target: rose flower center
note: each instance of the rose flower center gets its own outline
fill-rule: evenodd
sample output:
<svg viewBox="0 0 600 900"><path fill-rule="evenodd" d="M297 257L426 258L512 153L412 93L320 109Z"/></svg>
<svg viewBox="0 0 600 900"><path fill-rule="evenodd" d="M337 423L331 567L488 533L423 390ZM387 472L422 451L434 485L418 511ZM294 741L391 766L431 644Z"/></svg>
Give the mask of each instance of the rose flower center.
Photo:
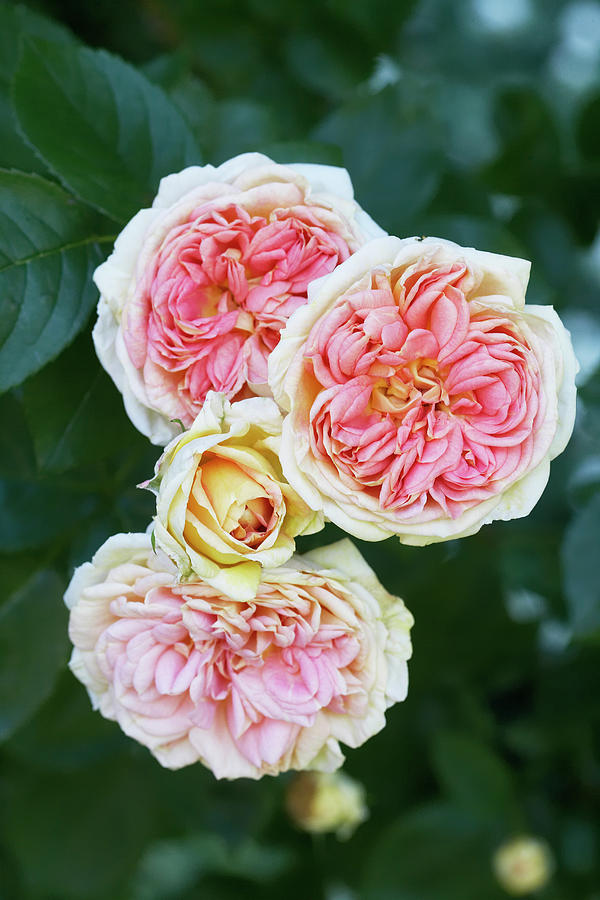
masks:
<svg viewBox="0 0 600 900"><path fill-rule="evenodd" d="M276 526L281 508L281 491L268 475L262 477L230 459L207 453L197 469L188 501L185 536L193 547L197 542L195 536L199 523L214 527L215 518L220 528L234 539L253 549L257 548Z"/></svg>
<svg viewBox="0 0 600 900"><path fill-rule="evenodd" d="M427 404L442 412L450 412L448 393L444 384L447 372L439 368L437 360L428 358L414 360L408 364L399 368L387 379L379 379L373 386L370 403L371 410L396 417L401 418L411 409L420 404Z"/></svg>

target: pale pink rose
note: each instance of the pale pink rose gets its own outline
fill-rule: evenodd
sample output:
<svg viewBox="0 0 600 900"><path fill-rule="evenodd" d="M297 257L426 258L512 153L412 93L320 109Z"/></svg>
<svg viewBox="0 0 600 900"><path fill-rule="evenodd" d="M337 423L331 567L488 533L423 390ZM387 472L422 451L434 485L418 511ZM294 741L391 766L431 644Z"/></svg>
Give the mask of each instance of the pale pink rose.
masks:
<svg viewBox="0 0 600 900"><path fill-rule="evenodd" d="M386 593L349 540L291 560L285 568L265 570L255 601L241 604L223 596L205 582L178 583L174 566L162 552L153 553L148 535L131 534L111 536L90 562L77 569L64 598L71 611L69 633L74 646L70 667L87 688L94 705L107 718L117 720L124 732L148 747L164 767L177 768L199 761L211 769L217 778L259 777L291 769L336 770L343 761L339 741L356 748L385 725L385 709L406 695L412 619L401 600Z"/></svg>
<svg viewBox="0 0 600 900"><path fill-rule="evenodd" d="M111 257L97 269L94 277L101 294L93 340L100 360L122 392L127 412L135 425L155 443L164 444L177 432L171 420L179 419L187 426L195 419L209 390L220 391L233 400L256 394L268 395L267 360L288 317L305 302L308 282L327 273L369 239L384 234L353 200L352 186L345 170L320 165L279 165L263 155L251 153L238 156L219 166L192 167L163 179L151 209L141 210L118 237Z"/></svg>
<svg viewBox="0 0 600 900"><path fill-rule="evenodd" d="M485 253L434 238L376 239L309 289L309 303L294 314L270 360L270 383L280 406L290 411L283 424L281 455L284 475L307 503L350 533L367 540L379 540L396 533L404 543L421 544L472 534L488 521L525 516L539 499L548 478L550 460L564 449L574 424L576 363L568 333L551 307L524 305L529 262Z"/></svg>

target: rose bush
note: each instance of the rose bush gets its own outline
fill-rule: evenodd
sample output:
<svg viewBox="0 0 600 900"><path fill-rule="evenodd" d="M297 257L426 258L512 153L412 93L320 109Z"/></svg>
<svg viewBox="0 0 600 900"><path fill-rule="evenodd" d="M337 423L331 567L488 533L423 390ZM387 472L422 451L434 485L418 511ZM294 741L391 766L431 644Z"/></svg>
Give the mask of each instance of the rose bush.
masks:
<svg viewBox="0 0 600 900"><path fill-rule="evenodd" d="M123 534L110 537L93 558L76 570L64 599L70 610L69 633L74 646L70 667L87 688L94 705L107 718L117 720L124 732L148 747L163 765L175 769L201 760L218 778L259 777L290 769L336 770L343 761L339 741L356 748L385 725L385 708L406 696L412 618L400 599L387 594L353 545L346 540L303 557L294 557L284 569L264 570L255 601L244 605L225 597L203 580L178 583L175 567L160 550L155 553L146 534Z"/></svg>
<svg viewBox="0 0 600 900"><path fill-rule="evenodd" d="M294 552L294 536L320 530L323 525L322 515L311 510L283 478L279 457L281 415L275 403L267 398L251 398L231 404L223 395L210 392L202 409L189 430L174 438L157 462L155 477L145 485L157 494L157 513L154 526L156 542L175 561L182 579L198 576L239 601L253 599L260 581L260 565L274 567L285 562Z"/></svg>
<svg viewBox="0 0 600 900"><path fill-rule="evenodd" d="M305 302L308 282L330 271L370 238L385 234L353 200L352 186L345 169L307 164L281 166L259 153L247 153L218 166L191 167L163 179L151 209L140 210L120 234L110 257L96 270L94 278L101 295L93 337L98 356L123 395L126 410L135 426L155 443L166 444L178 431L171 421L179 417L187 427L198 414L208 390L223 391L230 399L267 393L267 360L289 315Z"/></svg>
<svg viewBox="0 0 600 900"><path fill-rule="evenodd" d="M281 449L282 468L292 487L311 505L348 532L366 540L379 540L396 533L404 543L421 544L469 535L493 519L510 519L528 514L540 496L548 478L550 460L564 449L574 425L576 362L568 333L552 307L524 305L529 262L478 251L435 238L402 240L391 237L373 241L309 288L309 303L294 313L269 361L270 383L277 401L288 413L284 421Z"/></svg>

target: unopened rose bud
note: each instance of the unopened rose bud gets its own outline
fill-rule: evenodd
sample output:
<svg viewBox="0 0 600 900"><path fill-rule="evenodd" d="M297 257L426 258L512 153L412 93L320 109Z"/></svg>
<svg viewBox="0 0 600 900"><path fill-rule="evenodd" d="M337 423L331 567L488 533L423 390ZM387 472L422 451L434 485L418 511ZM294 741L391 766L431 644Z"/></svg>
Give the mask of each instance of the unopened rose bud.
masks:
<svg viewBox="0 0 600 900"><path fill-rule="evenodd" d="M553 861L551 853L545 842L535 837L522 836L511 840L500 846L493 857L493 867L497 878L502 887L509 893L516 896L528 894L541 889L546 885L552 873Z"/></svg>
<svg viewBox="0 0 600 900"><path fill-rule="evenodd" d="M286 806L290 817L298 827L312 833L335 832L338 838L343 839L349 838L355 830L368 816L364 786L341 772L330 773L306 772L296 776L289 786L286 797Z"/></svg>

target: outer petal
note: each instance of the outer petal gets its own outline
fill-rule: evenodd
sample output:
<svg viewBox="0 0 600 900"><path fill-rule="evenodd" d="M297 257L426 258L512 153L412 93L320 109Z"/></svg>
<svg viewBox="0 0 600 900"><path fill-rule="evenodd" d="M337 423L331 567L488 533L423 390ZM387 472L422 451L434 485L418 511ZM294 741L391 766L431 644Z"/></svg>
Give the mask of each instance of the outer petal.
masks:
<svg viewBox="0 0 600 900"><path fill-rule="evenodd" d="M393 260L393 266L415 262L425 255L431 254L441 261L448 262L455 260L457 256L463 258L474 271L480 274L482 280L481 291L482 295L499 294L511 300L517 309L525 305L525 294L529 279L531 264L528 260L463 247L449 240L433 237L412 237L404 240L402 249Z"/></svg>
<svg viewBox="0 0 600 900"><path fill-rule="evenodd" d="M547 306L531 306L526 308L527 316L543 319L551 326L557 342L556 365L559 388L558 399L558 427L550 451L550 459L555 458L564 450L571 436L574 426L576 411L576 392L575 377L580 368L573 349L570 333L565 327L553 307Z"/></svg>
<svg viewBox="0 0 600 900"><path fill-rule="evenodd" d="M73 607L85 588L101 582L109 570L119 565L147 557L148 553L151 549L151 539L147 533L121 533L109 537L96 553L91 562L86 562L76 569L64 596L64 600L68 610Z"/></svg>
<svg viewBox="0 0 600 900"><path fill-rule="evenodd" d="M157 218L157 213L150 209L142 209L132 219L116 239L113 251L106 261L95 270L93 278L98 289L118 318L125 298L129 289L131 280L137 264L137 260L147 233Z"/></svg>

